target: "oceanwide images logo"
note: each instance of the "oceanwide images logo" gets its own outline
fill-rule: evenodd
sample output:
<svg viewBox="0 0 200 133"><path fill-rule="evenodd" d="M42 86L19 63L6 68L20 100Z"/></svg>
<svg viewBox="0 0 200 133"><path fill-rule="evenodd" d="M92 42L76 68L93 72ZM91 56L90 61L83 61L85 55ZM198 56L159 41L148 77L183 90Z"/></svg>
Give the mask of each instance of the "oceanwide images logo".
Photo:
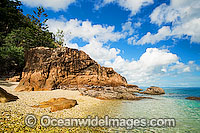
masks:
<svg viewBox="0 0 200 133"><path fill-rule="evenodd" d="M85 126L94 127L119 127L128 129L132 129L138 127L175 127L176 123L175 119L173 118L161 118L157 119L155 118L151 119L137 118L110 118L108 115L104 116L104 118L100 118L97 116L93 117L89 116L86 118L64 118L66 119L58 118L51 118L51 117L47 115L43 115L40 119L40 122L41 126L46 127L52 126L55 127L76 127L80 126L81 127ZM34 127L37 123L38 120L37 119L34 114L30 114L25 117L25 122L26 126L30 127Z"/></svg>

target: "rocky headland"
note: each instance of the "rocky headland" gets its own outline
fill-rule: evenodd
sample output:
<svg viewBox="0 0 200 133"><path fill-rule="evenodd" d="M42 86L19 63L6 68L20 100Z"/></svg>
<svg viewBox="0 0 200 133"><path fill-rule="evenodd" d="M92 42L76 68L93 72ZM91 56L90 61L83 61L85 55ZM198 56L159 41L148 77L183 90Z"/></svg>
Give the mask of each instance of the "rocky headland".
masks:
<svg viewBox="0 0 200 133"><path fill-rule="evenodd" d="M17 91L46 91L58 89L71 90L80 90L81 94L102 99L117 99L134 100L138 100L146 97L137 97L135 92L139 93L142 89L135 85L131 85L127 83L126 79L116 72L112 68L104 67L100 66L97 62L90 58L85 52L70 48L64 47L53 49L54 48L36 47L38 48L33 48L26 52L25 55L26 64L24 69L22 75L19 85L14 89Z"/></svg>
<svg viewBox="0 0 200 133"><path fill-rule="evenodd" d="M54 129L50 127L46 128L42 127L39 123L33 128L28 128L24 123L24 119L28 113L35 114L38 120L44 114L51 116L53 118L78 117L83 118L89 115L97 115L104 116L110 113L114 116L120 113L119 112L118 108L123 101L119 100L112 100L115 99L132 100L153 99L149 97L138 96L137 93L143 93L141 89L136 85L131 85L127 83L126 79L116 72L111 68L104 67L100 66L97 62L90 58L85 52L74 49L66 48L56 48L56 49L41 47L37 47L26 52L25 56L26 64L22 73L21 76L16 76L7 80L12 81L21 81L19 82L10 82L4 81L0 83L1 88L0 95L2 99L9 98L6 102L8 103L0 103L0 119L4 120L1 124L3 125L0 131L6 130L9 126L10 131L15 132L23 130L30 132L34 130L35 131L64 131L60 128ZM64 129L70 131L77 130L76 128ZM111 100L108 102L105 100ZM14 101L12 102L7 102L8 101ZM145 94L150 94L145 92Z"/></svg>
<svg viewBox="0 0 200 133"><path fill-rule="evenodd" d="M58 89L75 88L81 87L84 85L115 86L122 86L120 85L126 86L127 84L126 79L119 74L115 72L112 68L102 67L95 61L88 56L85 52L74 49L64 47L60 48L53 49L53 48L38 47L28 50L25 55L26 64L24 69L22 73L22 78L19 84L15 90L18 91L38 91Z"/></svg>

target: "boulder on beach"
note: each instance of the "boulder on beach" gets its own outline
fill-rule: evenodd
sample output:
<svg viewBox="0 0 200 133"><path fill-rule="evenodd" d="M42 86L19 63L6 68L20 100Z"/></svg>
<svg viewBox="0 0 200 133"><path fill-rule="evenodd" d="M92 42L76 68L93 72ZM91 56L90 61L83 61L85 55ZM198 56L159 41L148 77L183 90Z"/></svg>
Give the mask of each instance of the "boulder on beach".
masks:
<svg viewBox="0 0 200 133"><path fill-rule="evenodd" d="M139 93L143 94L147 94L154 95L158 95L165 94L165 92L162 88L153 86L150 87L145 90L147 91L141 92Z"/></svg>
<svg viewBox="0 0 200 133"><path fill-rule="evenodd" d="M200 100L200 97L188 97L184 99L193 100Z"/></svg>
<svg viewBox="0 0 200 133"><path fill-rule="evenodd" d="M69 99L65 98L53 98L48 101L42 102L38 105L31 106L34 107L44 108L51 107L51 112L54 112L59 110L68 109L74 107L76 105L78 105L76 100Z"/></svg>
<svg viewBox="0 0 200 133"><path fill-rule="evenodd" d="M4 103L12 101L17 101L15 100L20 99L18 97L11 94L7 92L7 91L0 87L0 103Z"/></svg>

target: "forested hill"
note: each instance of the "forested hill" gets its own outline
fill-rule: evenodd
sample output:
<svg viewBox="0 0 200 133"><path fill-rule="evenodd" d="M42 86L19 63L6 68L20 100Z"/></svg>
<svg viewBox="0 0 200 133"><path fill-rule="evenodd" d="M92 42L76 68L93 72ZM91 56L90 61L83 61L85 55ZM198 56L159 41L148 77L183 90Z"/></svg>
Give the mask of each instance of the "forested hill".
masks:
<svg viewBox="0 0 200 133"><path fill-rule="evenodd" d="M13 1L9 0L1 0L0 3L0 64L0 76L19 74L22 70L24 66L24 52L30 48L41 46L50 47L56 47L58 43L56 43L54 34L48 31L48 27L46 24L47 19L47 15L42 7L37 7L37 11L33 11L33 14L23 15L23 12L21 8L21 2L17 0Z"/></svg>

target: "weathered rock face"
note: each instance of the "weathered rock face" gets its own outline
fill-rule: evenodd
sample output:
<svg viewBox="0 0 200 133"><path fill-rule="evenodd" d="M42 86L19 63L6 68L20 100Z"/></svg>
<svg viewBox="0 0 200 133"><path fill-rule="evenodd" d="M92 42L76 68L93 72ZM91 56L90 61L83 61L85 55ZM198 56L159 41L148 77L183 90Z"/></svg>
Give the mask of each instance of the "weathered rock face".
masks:
<svg viewBox="0 0 200 133"><path fill-rule="evenodd" d="M18 97L11 94L7 92L7 91L0 87L0 103L3 103L13 101L17 101L15 100L20 99Z"/></svg>
<svg viewBox="0 0 200 133"><path fill-rule="evenodd" d="M87 85L110 86L126 86L127 84L126 79L119 74L115 72L112 68L102 67L95 61L90 58L85 52L76 50L77 49L63 48L65 47L53 49L51 48L38 47L30 50L25 54L26 64L22 74L22 78L19 84L15 89L17 91L33 91L50 90L60 88L77 88L80 86Z"/></svg>
<svg viewBox="0 0 200 133"><path fill-rule="evenodd" d="M184 99L193 100L200 100L200 97L188 97Z"/></svg>
<svg viewBox="0 0 200 133"><path fill-rule="evenodd" d="M53 98L48 101L42 102L41 101L40 105L31 106L33 107L37 107L44 108L51 107L51 112L54 112L59 110L68 109L74 107L76 104L77 106L77 101L75 100L63 98Z"/></svg>
<svg viewBox="0 0 200 133"><path fill-rule="evenodd" d="M165 92L162 88L153 86L152 86L148 88L147 89L147 90L143 92L139 92L143 94L157 95L165 94Z"/></svg>

